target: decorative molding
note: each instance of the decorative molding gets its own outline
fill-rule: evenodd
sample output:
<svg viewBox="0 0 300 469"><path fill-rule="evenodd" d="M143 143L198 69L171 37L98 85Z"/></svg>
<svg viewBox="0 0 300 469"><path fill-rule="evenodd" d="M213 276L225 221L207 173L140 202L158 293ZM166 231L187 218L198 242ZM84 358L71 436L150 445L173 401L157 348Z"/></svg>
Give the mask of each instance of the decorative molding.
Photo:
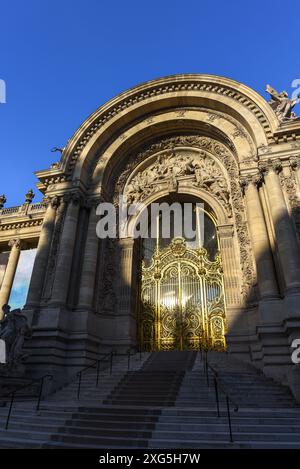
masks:
<svg viewBox="0 0 300 469"><path fill-rule="evenodd" d="M67 175L71 174L78 158L83 149L92 137L101 127L118 114L138 103L155 96L161 96L168 93L186 91L201 91L214 93L218 96L222 95L240 103L250 111L260 123L264 130L269 142L274 141L272 131L265 115L257 104L244 94L229 86L209 83L204 81L202 83L197 80L188 80L185 81L167 84L162 87L161 84L154 85L147 90L142 92L138 91L129 98L124 98L118 105L111 108L107 111L104 110L90 125L83 134L76 147L69 153L66 171ZM217 115L214 113L210 113L210 116ZM210 118L215 120L215 116Z"/></svg>
<svg viewBox="0 0 300 469"><path fill-rule="evenodd" d="M30 220L22 222L9 223L5 224L0 224L0 231L17 230L30 227L39 226L43 224L43 219L37 219L39 220L34 219L36 220Z"/></svg>

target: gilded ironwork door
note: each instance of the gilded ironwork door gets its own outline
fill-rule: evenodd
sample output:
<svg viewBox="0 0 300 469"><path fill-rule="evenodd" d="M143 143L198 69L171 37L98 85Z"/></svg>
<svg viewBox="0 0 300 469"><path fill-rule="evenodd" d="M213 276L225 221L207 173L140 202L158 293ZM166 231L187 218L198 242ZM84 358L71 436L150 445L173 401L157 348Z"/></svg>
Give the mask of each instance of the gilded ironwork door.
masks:
<svg viewBox="0 0 300 469"><path fill-rule="evenodd" d="M187 248L184 238L175 238L168 247L162 250L156 250L150 266L142 265L141 286L141 296L139 316L139 338L142 350L196 350L202 348L207 348L221 350L225 349L225 331L226 325L223 280L220 258L218 254L214 261L209 261L205 248L193 249Z"/></svg>

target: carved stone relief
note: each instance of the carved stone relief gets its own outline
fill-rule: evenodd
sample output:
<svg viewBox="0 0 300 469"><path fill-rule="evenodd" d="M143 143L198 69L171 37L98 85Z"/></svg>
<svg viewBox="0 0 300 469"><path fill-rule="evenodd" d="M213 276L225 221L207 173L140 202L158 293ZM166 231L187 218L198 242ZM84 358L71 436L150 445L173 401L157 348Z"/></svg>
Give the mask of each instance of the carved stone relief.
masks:
<svg viewBox="0 0 300 469"><path fill-rule="evenodd" d="M294 221L297 233L299 239L300 241L300 202L298 194L298 185L296 173L299 169L300 161L298 157L291 157L290 160L290 167L285 166L279 174L281 184L285 192L287 197L291 215Z"/></svg>
<svg viewBox="0 0 300 469"><path fill-rule="evenodd" d="M183 150L174 150L176 151L165 152L158 155L156 160L145 169L137 172L129 181L126 185L124 193L127 197L128 204L141 202L154 192L167 186L169 192L177 191L179 180L184 180L186 176L192 185L201 188L215 196L224 207L227 212L228 216L232 216L231 207L229 203L230 199L228 184L218 164L205 151L197 152L187 152Z"/></svg>
<svg viewBox="0 0 300 469"><path fill-rule="evenodd" d="M50 254L49 256L47 268L47 275L45 281L44 291L42 296L45 301L48 301L51 296L53 283L54 279L56 265L60 239L63 227L65 217L66 213L66 202L63 198L57 210L57 214L51 246Z"/></svg>
<svg viewBox="0 0 300 469"><path fill-rule="evenodd" d="M118 264L118 250L117 241L113 239L107 239L104 252L102 279L99 295L99 306L102 311L107 314L112 314L116 311L117 303L117 297L115 288L116 282L116 278L118 278L117 266Z"/></svg>
<svg viewBox="0 0 300 469"><path fill-rule="evenodd" d="M116 181L113 199L117 205L119 195L125 193L128 197L130 203L144 200L155 191L158 185L167 184L171 190L177 190L178 181L190 178L193 185L213 194L225 208L228 216L234 217L239 246L240 262L243 274L242 285L242 294L245 299L249 298L249 294L255 281L255 270L249 235L244 213L245 209L239 179L239 169L235 158L223 144L211 138L197 135L186 135L163 139L151 145L139 153L130 155L125 167ZM136 167L149 158L150 166L142 165L140 171ZM160 151L160 157L153 161L153 156ZM195 148L201 150L196 158ZM182 155L182 147L186 149Z"/></svg>

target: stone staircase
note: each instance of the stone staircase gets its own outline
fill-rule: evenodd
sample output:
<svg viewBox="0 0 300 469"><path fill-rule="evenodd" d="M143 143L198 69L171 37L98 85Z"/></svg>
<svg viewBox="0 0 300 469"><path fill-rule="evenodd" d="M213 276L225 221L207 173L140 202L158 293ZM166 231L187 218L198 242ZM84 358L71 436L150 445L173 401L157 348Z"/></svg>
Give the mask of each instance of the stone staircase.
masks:
<svg viewBox="0 0 300 469"><path fill-rule="evenodd" d="M71 383L45 400L39 413L34 412L28 402L16 403L8 430L0 430L0 448L277 448L300 448L300 411L288 390L265 377L250 365L241 362L224 353L209 352L208 362L219 372L224 388L239 406L238 412L231 411L232 426L234 442L229 443L228 422L224 395L220 394L221 416L217 418L213 377L210 371L208 388L200 354L193 352L156 352L144 355L140 362L138 354L132 361L131 368L127 371L126 357L117 364L112 375L102 372L99 386L95 387L95 371L90 371L83 377L81 399L77 400L77 382ZM4 426L7 409L0 408L0 428Z"/></svg>

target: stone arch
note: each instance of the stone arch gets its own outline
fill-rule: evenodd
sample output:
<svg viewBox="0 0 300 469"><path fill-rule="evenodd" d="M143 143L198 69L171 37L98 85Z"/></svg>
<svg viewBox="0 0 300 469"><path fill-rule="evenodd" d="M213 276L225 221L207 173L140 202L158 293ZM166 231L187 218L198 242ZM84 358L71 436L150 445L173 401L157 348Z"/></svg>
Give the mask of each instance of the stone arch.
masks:
<svg viewBox="0 0 300 469"><path fill-rule="evenodd" d="M220 113L228 119L237 123L234 133L235 145L239 144L238 139L242 138L251 139L253 143L253 151L250 156L255 158L257 148L266 146L274 140L273 134L278 127L278 119L266 101L253 90L242 84L227 78L209 75L193 74L183 74L150 81L122 93L102 106L87 119L71 138L63 152L59 167L60 171L73 180L85 180L87 172L95 159L103 158L107 147L117 140L120 144L126 140L124 134L134 125L139 125L151 132L155 131L155 119L159 120L159 116L173 110L177 110L177 119L182 121L186 118L184 114L187 109L206 111L206 118L202 120L204 124L215 126L221 117Z"/></svg>
<svg viewBox="0 0 300 469"><path fill-rule="evenodd" d="M127 133L132 133L132 127L144 132L145 136L155 133L161 119L166 120L165 114L174 111L173 121L177 120L177 124L181 125L186 120L196 120L198 124L202 122L203 127L210 127L217 132L220 125L222 132L230 138L233 146L237 148L238 159L256 159L258 148L264 148L274 141L274 133L278 127L279 123L277 118L273 111L263 98L247 86L227 78L209 75L193 74L184 74L159 79L147 82L122 93L102 106L89 117L85 121L68 142L63 152L61 161L53 166L55 176L54 180L58 182L69 180L76 184L80 181L84 187L89 179L91 167L100 159L105 165L113 151L114 155L118 146L121 152L123 145L129 144ZM198 111L198 115L193 117L186 114ZM249 146L250 141L252 147L250 151L246 150Z"/></svg>
<svg viewBox="0 0 300 469"><path fill-rule="evenodd" d="M179 135L163 139L158 142L143 148L141 152L134 153L127 159L123 154L126 164L115 179L114 204L118 204L118 195L124 194L124 190L132 175L136 174L139 168L146 165L164 151L175 151L188 148L195 152L204 152L217 161L230 190L230 199L226 205L215 193L211 193L203 186L187 184L178 184L178 193L188 193L204 200L212 207L217 217L220 235L223 246L223 250L227 249L224 259L228 257L228 269L233 272L235 278L226 284L232 286L229 303L236 304L249 297L249 293L255 282L255 270L254 263L246 220L242 194L239 182L239 167L234 154L224 144L211 138L200 135ZM170 190L166 187L162 187L147 196L145 187L146 197L139 201L148 204L160 197L167 196ZM229 258L235 258L234 265L229 266Z"/></svg>
<svg viewBox="0 0 300 469"><path fill-rule="evenodd" d="M192 199L197 199L206 203L207 203L208 207L216 222L216 226L230 225L233 223L228 220L228 216L222 205L212 195L205 191L198 188L188 187L183 188L179 188L177 193L179 197L182 195L191 196ZM158 192L148 197L143 202L145 209L147 209L152 203L157 202L168 197L171 193L166 189ZM128 228L127 233L129 238L133 238L134 229L139 219L140 213L135 216L131 216L128 223Z"/></svg>
<svg viewBox="0 0 300 469"><path fill-rule="evenodd" d="M175 111L163 113L158 116L153 116L150 124L148 124L146 119L141 122L134 124L108 145L100 156L95 158L89 167L90 174L86 174L85 177L90 180L93 186L101 185L104 191L106 191L107 182L120 161L124 160L124 155L138 147L142 142L146 142L155 138L162 138L167 135L178 132L196 133L204 135L213 136L217 141L224 142L236 157L237 162L244 164L255 163L257 160L257 152L255 143L248 132L234 119L230 119L226 115L218 113L213 114L214 121L210 122L212 114L205 110L185 110L182 117L177 116L181 111ZM90 143L86 149L88 155L92 150L93 142ZM85 157L82 157L82 167L79 165L77 169L80 171L84 167ZM79 171L76 177L80 177Z"/></svg>

